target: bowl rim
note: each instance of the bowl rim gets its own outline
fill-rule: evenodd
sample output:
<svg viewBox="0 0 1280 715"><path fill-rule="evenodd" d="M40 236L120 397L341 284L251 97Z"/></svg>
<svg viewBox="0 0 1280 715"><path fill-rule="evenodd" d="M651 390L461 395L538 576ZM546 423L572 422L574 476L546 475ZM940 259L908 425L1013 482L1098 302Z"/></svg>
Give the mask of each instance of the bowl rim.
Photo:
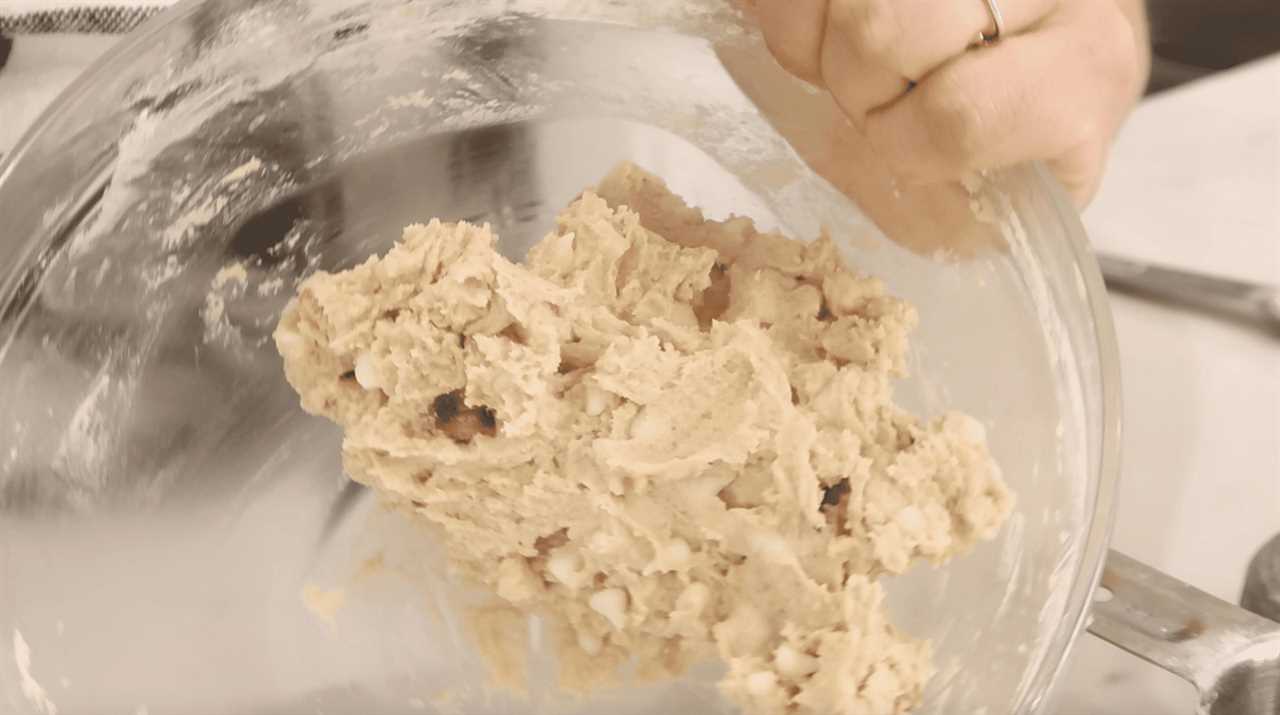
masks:
<svg viewBox="0 0 1280 715"><path fill-rule="evenodd" d="M163 30L185 18L198 9L207 0L181 0L149 17L115 42L53 98L24 131L9 152L0 157L0 187L6 183L9 176L54 117L64 114L75 106L84 94L96 84L99 77L105 74L113 65L132 54L135 48L146 45L148 40Z"/></svg>
<svg viewBox="0 0 1280 715"><path fill-rule="evenodd" d="M1100 268L1091 248L1080 214L1065 188L1043 162L1031 162L1029 171L1047 194L1067 233L1067 245L1081 284L1084 302L1090 316L1098 359L1100 411L1096 434L1089 436L1097 441L1099 452L1092 509L1086 511L1088 522L1081 532L1084 538L1081 554L1059 625L1059 643L1054 643L1026 692L1033 695L1022 707L1022 713L1038 713L1051 702L1054 691L1060 685L1073 648L1088 625L1093 600L1109 553L1116 512L1116 499L1122 463L1123 405L1119 349L1112 313Z"/></svg>

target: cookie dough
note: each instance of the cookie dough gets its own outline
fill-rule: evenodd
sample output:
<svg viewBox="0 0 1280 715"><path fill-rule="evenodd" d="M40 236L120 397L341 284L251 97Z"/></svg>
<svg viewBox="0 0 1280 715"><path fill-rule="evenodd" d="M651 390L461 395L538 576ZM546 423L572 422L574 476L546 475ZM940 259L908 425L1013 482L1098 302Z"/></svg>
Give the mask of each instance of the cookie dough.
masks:
<svg viewBox="0 0 1280 715"><path fill-rule="evenodd" d="M408 227L395 248L348 271L310 276L283 315L275 336L287 376L306 410L342 425L346 472L442 528L453 568L522 613L540 613L555 631L562 687L583 690L613 681L625 662L642 678L678 676L693 662L719 657L729 666L721 690L747 713L904 714L918 704L931 671L929 643L899 631L888 621L880 579L922 560L940 563L997 532L1013 502L988 452L981 424L959 413L924 421L893 404L892 381L901 374L915 310L887 294L881 281L851 272L828 236L806 243L758 231L748 219L708 220L640 168L625 163L571 204L521 266L499 256L489 227L437 221Z"/></svg>

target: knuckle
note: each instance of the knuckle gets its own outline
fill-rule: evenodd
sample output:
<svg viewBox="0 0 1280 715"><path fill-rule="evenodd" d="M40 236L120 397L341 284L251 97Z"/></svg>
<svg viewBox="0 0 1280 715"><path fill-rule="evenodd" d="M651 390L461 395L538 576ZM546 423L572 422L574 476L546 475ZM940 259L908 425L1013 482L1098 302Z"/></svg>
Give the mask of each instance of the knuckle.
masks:
<svg viewBox="0 0 1280 715"><path fill-rule="evenodd" d="M1139 50L1134 30L1127 17L1112 3L1103 3L1100 7L1101 18L1092 23L1086 35L1086 55L1094 66L1094 75L1106 78L1111 85L1127 93L1136 93L1143 78L1140 71Z"/></svg>
<svg viewBox="0 0 1280 715"><path fill-rule="evenodd" d="M1070 151L1099 143L1104 141L1103 118L1104 113L1101 107L1089 105L1073 107L1064 106L1057 112L1054 120L1045 123L1042 128L1042 134L1050 145L1058 151Z"/></svg>
<svg viewBox="0 0 1280 715"><path fill-rule="evenodd" d="M1050 160L1049 164L1050 168L1072 195L1078 205L1084 206L1098 189L1106 160L1106 145L1096 144L1077 148L1056 159Z"/></svg>
<svg viewBox="0 0 1280 715"><path fill-rule="evenodd" d="M1068 138L1067 147L1072 148L1089 147L1104 144L1103 132L1096 121L1090 118L1086 118L1074 123Z"/></svg>
<svg viewBox="0 0 1280 715"><path fill-rule="evenodd" d="M789 73L807 81L813 82L820 79L820 72L814 67L814 63L806 52L795 43L783 41L767 34L765 36L766 44L779 65Z"/></svg>
<svg viewBox="0 0 1280 715"><path fill-rule="evenodd" d="M1094 122L1081 119L1056 127L1051 135L1047 135L1039 153L1035 158L1057 161L1064 167L1072 167L1073 171L1084 173L1084 160L1094 152L1094 148L1108 144L1102 137ZM1068 172L1064 169L1054 169L1061 179ZM1072 160L1068 162L1060 161L1062 157L1068 157ZM1065 180L1064 183L1073 183Z"/></svg>
<svg viewBox="0 0 1280 715"><path fill-rule="evenodd" d="M765 43L778 63L790 73L808 81L819 80L819 69L817 65L817 49L822 39L815 33L808 33L802 20L787 14L792 10L786 6L786 0L761 0L758 7Z"/></svg>
<svg viewBox="0 0 1280 715"><path fill-rule="evenodd" d="M898 18L895 0L832 0L829 8L828 27L833 39L847 43L852 54L865 61L898 71L900 67L905 38Z"/></svg>
<svg viewBox="0 0 1280 715"><path fill-rule="evenodd" d="M981 153L987 128L986 121L979 105L966 93L953 84L947 84L921 97L923 113L938 152L953 163L965 167L972 166Z"/></svg>

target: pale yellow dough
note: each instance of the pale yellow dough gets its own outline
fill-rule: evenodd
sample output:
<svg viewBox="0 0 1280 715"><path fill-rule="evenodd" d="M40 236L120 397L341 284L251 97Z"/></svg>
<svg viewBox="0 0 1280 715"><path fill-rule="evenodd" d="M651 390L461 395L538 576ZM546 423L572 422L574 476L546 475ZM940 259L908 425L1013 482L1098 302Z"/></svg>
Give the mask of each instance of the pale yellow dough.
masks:
<svg viewBox="0 0 1280 715"><path fill-rule="evenodd" d="M561 686L583 690L612 681L620 665L634 658L640 677L676 676L696 661L720 657L729 666L721 690L747 713L888 714L912 710L931 671L929 643L898 631L887 619L880 576L900 573L921 559L939 563L996 533L1013 501L987 451L982 425L958 413L923 422L892 403L892 380L902 374L914 309L847 268L830 238L805 243L758 231L744 218L710 222L669 192L658 178L624 164L569 206L521 267L497 255L490 229L464 223L412 225L390 252L345 272L310 276L282 318L275 337L288 377L306 409L344 427L343 464L352 478L388 495L442 528L453 567L519 611L542 614L556 632Z"/></svg>

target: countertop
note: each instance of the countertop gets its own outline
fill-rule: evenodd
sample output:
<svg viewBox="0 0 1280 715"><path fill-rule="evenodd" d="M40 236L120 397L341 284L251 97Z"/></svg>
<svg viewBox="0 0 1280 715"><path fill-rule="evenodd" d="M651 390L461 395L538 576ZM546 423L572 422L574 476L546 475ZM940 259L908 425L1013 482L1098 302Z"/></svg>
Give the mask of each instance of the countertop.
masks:
<svg viewBox="0 0 1280 715"><path fill-rule="evenodd" d="M1122 358L1125 406L1124 465L1113 546L1223 598L1236 602L1251 553L1280 528L1280 336L1184 311L1124 297L1112 299ZM1280 57L1272 57L1154 96L1139 107L1119 138L1101 192L1084 216L1096 245L1122 255L1280 284ZM1062 715L1180 715L1191 711L1191 689L1161 672L1086 635L1063 687ZM110 36L56 36L20 37L0 78L0 153L7 152L47 103L116 38Z"/></svg>
<svg viewBox="0 0 1280 715"><path fill-rule="evenodd" d="M1123 464L1114 547L1231 602L1238 601L1247 564L1254 551L1280 529L1280 335L1118 295L1112 302L1121 355L1124 402ZM1122 255L1280 285L1280 56L1273 56L1152 97L1139 106L1118 138L1101 191L1083 217L1096 246ZM1062 715L1181 715L1191 712L1191 689L1166 674L1089 637L1083 640L1064 691Z"/></svg>

